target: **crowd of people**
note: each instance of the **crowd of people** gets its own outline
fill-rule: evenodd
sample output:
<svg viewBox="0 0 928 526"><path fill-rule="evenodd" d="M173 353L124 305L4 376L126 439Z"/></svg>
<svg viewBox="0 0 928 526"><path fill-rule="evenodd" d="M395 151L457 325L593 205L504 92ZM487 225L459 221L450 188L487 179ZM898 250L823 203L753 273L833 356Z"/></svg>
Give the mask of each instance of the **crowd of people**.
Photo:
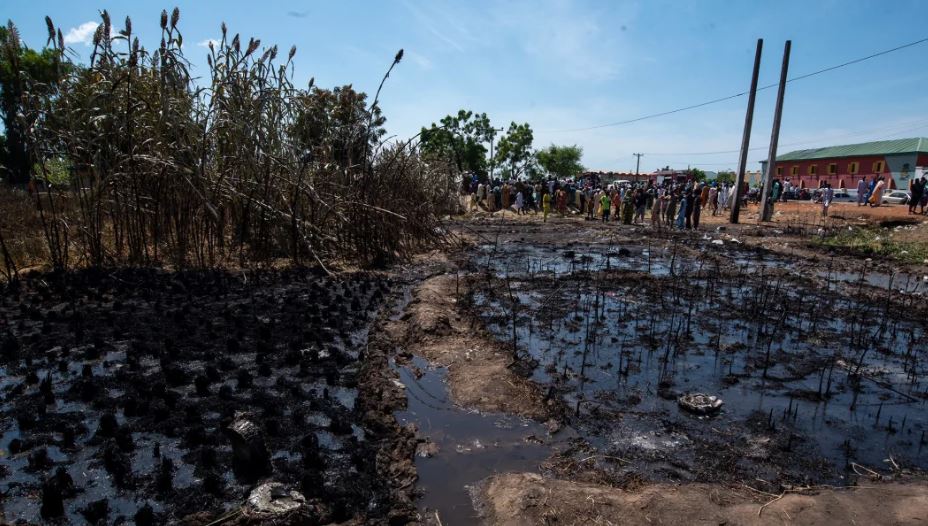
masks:
<svg viewBox="0 0 928 526"><path fill-rule="evenodd" d="M541 213L545 222L553 212L563 217L570 213L583 214L587 219L628 224L644 224L648 215L652 226L685 229L698 229L703 210L715 216L730 208L735 194L734 186L726 183L680 182L665 181L657 185L654 181L601 186L579 183L571 180L561 181L552 179L544 182L514 182L496 181L487 185L475 180L469 187L471 209L481 208L491 213L501 210L511 210L518 214Z"/></svg>
<svg viewBox="0 0 928 526"><path fill-rule="evenodd" d="M464 191L470 194L470 209L480 208L491 213L502 210L510 210L518 214L541 213L545 222L552 213L563 217L571 213L584 215L586 219L629 224L644 224L648 215L653 226L683 229L695 229L699 227L701 215L704 211L714 216L729 210L735 198L735 185L724 182L675 181L667 179L660 183L654 181L601 185L568 180L551 180L535 182L521 181L512 182L497 180L487 184L474 178L464 181ZM860 179L857 189L857 206L880 207L887 183L883 176ZM928 182L925 177L913 179L910 190L909 212L924 214L928 201ZM801 189L793 186L788 179L784 181L776 179L771 183L768 205L794 198ZM811 193L813 201L820 203L822 216L827 216L836 194L830 183L824 182L820 188ZM743 203L760 201L760 191L750 189L746 184L741 195Z"/></svg>

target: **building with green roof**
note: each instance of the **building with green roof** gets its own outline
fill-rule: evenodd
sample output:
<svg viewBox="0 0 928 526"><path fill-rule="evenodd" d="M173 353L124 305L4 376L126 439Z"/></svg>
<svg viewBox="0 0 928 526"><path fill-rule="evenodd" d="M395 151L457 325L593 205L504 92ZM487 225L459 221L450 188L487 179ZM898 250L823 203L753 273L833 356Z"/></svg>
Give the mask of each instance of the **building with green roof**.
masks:
<svg viewBox="0 0 928 526"><path fill-rule="evenodd" d="M855 188L861 179L869 180L875 177L884 177L889 188L907 188L916 175L920 176L928 171L928 138L908 138L799 150L793 151L777 156L775 178L789 181L795 186L819 188L826 182L837 188ZM762 171L766 172L766 162L762 162Z"/></svg>

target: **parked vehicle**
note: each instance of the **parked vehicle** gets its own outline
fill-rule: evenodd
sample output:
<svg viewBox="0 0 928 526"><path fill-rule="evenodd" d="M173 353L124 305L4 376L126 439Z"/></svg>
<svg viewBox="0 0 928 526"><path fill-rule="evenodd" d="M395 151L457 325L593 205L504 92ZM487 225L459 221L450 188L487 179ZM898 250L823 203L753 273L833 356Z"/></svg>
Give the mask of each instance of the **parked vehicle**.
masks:
<svg viewBox="0 0 928 526"><path fill-rule="evenodd" d="M884 194L881 200L881 204L905 204L910 200L910 196L906 191L895 190Z"/></svg>
<svg viewBox="0 0 928 526"><path fill-rule="evenodd" d="M833 201L836 202L856 202L857 198L857 192L855 191L841 190L837 190L834 192Z"/></svg>

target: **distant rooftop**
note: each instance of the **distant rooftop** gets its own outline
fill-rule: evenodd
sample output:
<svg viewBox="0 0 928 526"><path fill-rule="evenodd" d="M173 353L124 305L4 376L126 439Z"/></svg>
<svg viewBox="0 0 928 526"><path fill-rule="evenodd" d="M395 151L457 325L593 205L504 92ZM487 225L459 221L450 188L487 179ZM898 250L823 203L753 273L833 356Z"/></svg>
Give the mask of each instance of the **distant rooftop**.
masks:
<svg viewBox="0 0 928 526"><path fill-rule="evenodd" d="M904 154L917 152L922 153L928 153L928 138L907 138L902 139L879 141L792 151L778 156L776 161L798 161L815 159L878 155Z"/></svg>

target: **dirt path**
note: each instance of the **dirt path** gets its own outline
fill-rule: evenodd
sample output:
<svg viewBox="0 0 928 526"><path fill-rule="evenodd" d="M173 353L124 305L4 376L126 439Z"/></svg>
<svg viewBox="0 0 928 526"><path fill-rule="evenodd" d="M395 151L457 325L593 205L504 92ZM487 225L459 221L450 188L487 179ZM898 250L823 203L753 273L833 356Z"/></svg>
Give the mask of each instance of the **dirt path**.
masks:
<svg viewBox="0 0 928 526"><path fill-rule="evenodd" d="M456 265L446 261L442 268L447 271L426 279L416 287L405 314L385 327L393 339L405 347L397 361L408 360L413 354L425 357L433 366L448 368L448 380L452 401L463 407L488 412L512 414L540 420L546 419L551 412L537 386L532 382L510 370L511 356L464 313L458 309L457 298L464 296L465 280L456 272Z"/></svg>
<svg viewBox="0 0 928 526"><path fill-rule="evenodd" d="M602 486L547 479L532 473L510 473L492 477L482 484L476 496L484 518L489 524L504 525L547 524L658 524L662 525L777 524L924 524L928 519L928 486L924 483L900 484L876 484L845 490L826 489L780 495L762 494L746 489L703 484L670 485L658 484L631 491Z"/></svg>

